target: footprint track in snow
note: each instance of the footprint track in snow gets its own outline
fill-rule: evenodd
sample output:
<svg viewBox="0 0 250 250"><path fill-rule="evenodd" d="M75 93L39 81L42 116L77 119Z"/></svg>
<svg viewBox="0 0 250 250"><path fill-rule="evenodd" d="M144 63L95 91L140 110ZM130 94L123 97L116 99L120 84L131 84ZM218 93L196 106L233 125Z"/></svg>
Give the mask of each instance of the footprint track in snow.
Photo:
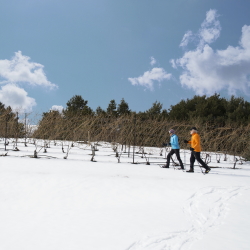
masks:
<svg viewBox="0 0 250 250"><path fill-rule="evenodd" d="M241 191L250 189L249 187L207 187L199 190L190 197L186 202L183 208L183 211L187 218L188 222L188 229L186 230L175 232L165 233L161 235L153 236L149 236L142 239L134 243L129 247L125 250L188 250L192 245L195 241L203 238L204 234L205 234L210 230L215 228L221 224L227 213L228 207L228 201L235 197L239 195Z"/></svg>

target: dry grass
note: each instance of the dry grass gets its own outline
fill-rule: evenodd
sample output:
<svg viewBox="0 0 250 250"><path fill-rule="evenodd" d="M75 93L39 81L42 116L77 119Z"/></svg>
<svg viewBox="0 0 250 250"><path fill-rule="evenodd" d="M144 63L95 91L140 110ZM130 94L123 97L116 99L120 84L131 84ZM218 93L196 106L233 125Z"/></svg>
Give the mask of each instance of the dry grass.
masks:
<svg viewBox="0 0 250 250"><path fill-rule="evenodd" d="M212 126L201 124L198 119L191 124L187 122L170 121L153 119L149 120L144 120L137 116L123 116L118 118L101 116L85 116L83 117L74 117L70 119L65 119L62 117L53 118L49 117L41 123L39 128L33 135L34 138L50 140L77 141L93 142L104 141L116 143L126 146L135 145L139 146L162 147L162 144L169 141L169 137L168 132L170 128L175 129L180 141L181 148L187 148L187 145L183 143L184 139L189 140L190 136L189 131L192 126L196 126L198 128L201 139L202 147L203 151L217 152L221 152L225 154L230 154L239 155L243 157L248 157L250 146L249 133L250 125L234 127L233 125L221 127L217 127L216 124Z"/></svg>

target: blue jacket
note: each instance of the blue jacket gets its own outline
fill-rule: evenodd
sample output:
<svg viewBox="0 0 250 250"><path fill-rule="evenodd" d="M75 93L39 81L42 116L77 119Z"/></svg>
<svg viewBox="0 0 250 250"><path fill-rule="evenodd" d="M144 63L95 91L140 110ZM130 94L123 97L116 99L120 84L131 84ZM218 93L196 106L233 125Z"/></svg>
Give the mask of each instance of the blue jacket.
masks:
<svg viewBox="0 0 250 250"><path fill-rule="evenodd" d="M170 141L172 149L180 149L179 143L178 140L178 136L175 134L174 134L170 137Z"/></svg>

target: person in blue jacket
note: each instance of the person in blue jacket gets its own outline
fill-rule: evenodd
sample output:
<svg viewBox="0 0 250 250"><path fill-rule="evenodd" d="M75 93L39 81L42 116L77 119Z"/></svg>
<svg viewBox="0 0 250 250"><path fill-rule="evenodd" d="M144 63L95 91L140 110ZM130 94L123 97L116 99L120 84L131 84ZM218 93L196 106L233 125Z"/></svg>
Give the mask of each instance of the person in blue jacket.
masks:
<svg viewBox="0 0 250 250"><path fill-rule="evenodd" d="M174 130L172 129L169 130L170 137L170 141L169 145L171 146L171 150L168 154L167 156L167 160L166 165L163 166L163 168L169 168L170 160L171 156L174 154L176 154L176 156L180 164L180 169L184 169L183 163L180 157L180 148L178 140L178 136L176 135Z"/></svg>

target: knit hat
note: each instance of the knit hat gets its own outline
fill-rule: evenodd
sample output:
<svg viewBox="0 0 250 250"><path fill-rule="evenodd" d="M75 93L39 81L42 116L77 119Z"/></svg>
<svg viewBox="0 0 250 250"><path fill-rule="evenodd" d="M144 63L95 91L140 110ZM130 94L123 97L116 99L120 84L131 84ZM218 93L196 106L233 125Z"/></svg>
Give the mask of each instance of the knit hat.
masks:
<svg viewBox="0 0 250 250"><path fill-rule="evenodd" d="M169 132L170 133L174 134L176 132L172 129L170 129Z"/></svg>
<svg viewBox="0 0 250 250"><path fill-rule="evenodd" d="M193 127L189 130L196 130L197 132L197 128L195 127Z"/></svg>

